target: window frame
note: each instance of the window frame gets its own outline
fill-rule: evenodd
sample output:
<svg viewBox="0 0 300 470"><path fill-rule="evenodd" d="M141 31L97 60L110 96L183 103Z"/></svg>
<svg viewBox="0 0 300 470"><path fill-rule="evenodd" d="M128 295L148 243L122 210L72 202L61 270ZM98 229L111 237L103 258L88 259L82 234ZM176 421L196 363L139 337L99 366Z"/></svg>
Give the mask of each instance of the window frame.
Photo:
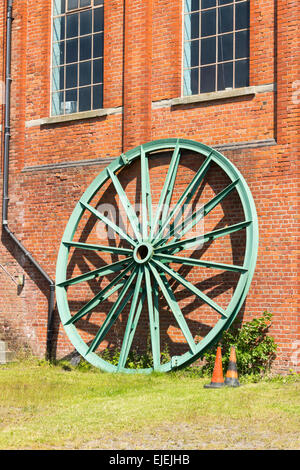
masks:
<svg viewBox="0 0 300 470"><path fill-rule="evenodd" d="M218 93L231 90L236 90L249 87L250 85L250 65L251 53L250 48L251 26L251 0L229 0L228 4L219 5L217 0L215 6L203 9L202 6L201 0L199 0L199 10L197 10L186 12L185 8L186 0L182 0L182 21L181 44L182 51L181 58L181 97L184 98L195 96L200 96L209 93ZM212 10L216 10L216 24L218 24L218 10L220 8L232 5L234 6L239 3L246 3L247 1L249 5L249 26L239 30L235 29L235 7L234 9L233 18L234 22L232 30L224 33L220 33L216 30L215 35L206 36L200 37L200 31L199 36L196 40L199 42L199 62L197 66L185 67L185 42L192 42L192 39L186 41L185 34L185 18L188 14L199 13L199 22L201 22L201 15L202 11ZM218 62L218 36L233 34L233 56L232 60ZM201 50L200 43L202 39L216 37L216 61L213 63L205 64L201 65ZM227 63L231 62L233 65L233 70L232 74L233 86L224 88L218 89L218 64ZM215 66L215 86L213 91L201 91L200 77L201 69L206 66ZM236 58L235 55L235 34L244 31L248 31L248 42L249 46L248 57ZM235 86L235 63L243 60L248 60L248 85ZM184 77L185 70L192 70L193 68L198 70L198 93L193 93L185 94L185 75Z"/></svg>
<svg viewBox="0 0 300 470"><path fill-rule="evenodd" d="M68 7L68 0L65 0L65 13L55 14L55 0L51 0L51 47L50 70L50 118L65 118L79 114L89 112L96 112L103 109L104 71L104 34L105 30L104 23L104 0L100 1L99 6L93 3L100 0L91 0L91 5L85 6L70 10ZM78 35L70 38L70 40L75 39L79 40L78 43L77 62L66 63L66 50L67 36L66 32L67 26L67 16L77 13L79 16L81 12L103 8L103 30L94 32L94 23L92 19L92 32L81 36L78 30ZM79 50L80 37L90 37L93 44L93 37L98 34L102 34L102 55L98 57L93 57L93 45L92 48L91 57L80 61ZM79 78L79 74L80 64L85 62L91 64L91 82L87 85L80 85ZM66 70L67 66L77 64L77 86L72 88L66 88ZM57 41L54 40L54 20L60 17L65 17L65 34L64 39ZM79 91L84 88L90 88L90 107L84 110L80 110ZM64 41L64 64L54 65L54 45ZM76 110L72 112L68 112L66 108L66 92L76 90L77 95ZM54 69L59 69L64 67L64 88L55 90L54 85ZM102 61L101 69L102 81L93 83L93 67L96 60ZM63 104L63 112L54 112L54 97L55 93L63 93L63 100L61 104ZM100 99L101 107L93 107L93 95L95 87L99 87L99 91L101 91ZM94 18L94 13L91 17Z"/></svg>

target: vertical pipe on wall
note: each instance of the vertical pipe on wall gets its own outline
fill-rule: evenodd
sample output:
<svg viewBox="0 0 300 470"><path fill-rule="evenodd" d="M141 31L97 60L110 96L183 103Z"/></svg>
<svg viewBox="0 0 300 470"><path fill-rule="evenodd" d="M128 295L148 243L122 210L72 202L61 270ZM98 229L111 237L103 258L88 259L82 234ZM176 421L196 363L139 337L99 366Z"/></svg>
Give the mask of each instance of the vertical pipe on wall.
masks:
<svg viewBox="0 0 300 470"><path fill-rule="evenodd" d="M52 347L52 324L54 308L55 283L12 232L8 226L8 207L9 197L8 193L9 171L9 163L11 128L10 123L11 99L11 84L12 80L11 75L11 53L12 27L13 17L12 13L13 9L13 0L7 0L6 27L6 45L5 58L6 62L5 75L5 100L4 129L4 151L3 174L2 216L2 227L5 232L10 238L19 248L25 256L36 268L49 284L50 288L50 294L48 302L48 313L47 336L47 344L46 348L47 358L51 357Z"/></svg>

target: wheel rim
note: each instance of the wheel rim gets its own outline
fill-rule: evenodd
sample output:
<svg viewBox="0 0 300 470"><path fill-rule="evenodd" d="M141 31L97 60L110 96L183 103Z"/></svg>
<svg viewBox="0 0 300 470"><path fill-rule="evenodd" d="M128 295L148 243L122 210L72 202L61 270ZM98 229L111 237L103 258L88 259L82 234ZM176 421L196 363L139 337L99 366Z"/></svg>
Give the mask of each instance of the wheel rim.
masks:
<svg viewBox="0 0 300 470"><path fill-rule="evenodd" d="M167 139L147 143L120 156L98 175L79 200L67 224L58 254L56 273L56 290L57 304L62 324L73 346L91 364L107 372L147 373L156 370L166 372L192 363L217 341L223 332L232 324L244 302L250 287L256 263L258 244L258 227L255 205L249 188L241 174L230 161L214 149L194 141L182 139ZM181 266L202 266L238 273L239 279L229 304L225 310L172 268L170 263ZM206 243L243 230L246 237L243 265L233 265L177 256L181 252L200 243ZM203 339L197 344L192 335L167 278L174 280L219 314L220 318ZM192 213L183 230L175 234L170 223L176 219L178 211L199 188L212 164L217 165L230 180L229 184L198 211ZM244 221L191 238L184 238L197 223L228 197L233 191L237 191L238 197L244 213ZM166 363L162 364L160 360L160 329L159 294L163 297L173 315L188 345L188 351L179 356L174 356ZM92 214L126 242L126 248L92 245L72 241L84 213ZM144 304L148 307L149 323L154 368L140 369L130 369L125 366ZM67 279L67 271L70 248L94 250L126 256L121 260ZM131 236L89 203L108 181L113 184L131 226ZM126 305L130 306L127 323L122 344L118 366L113 365L102 358L95 352L118 318ZM90 300L73 316L70 312L67 289L71 286L115 273L113 280ZM141 199L142 209L140 222L115 173L140 158ZM90 344L86 344L76 326L76 322L92 312L94 308L118 290L119 295ZM204 159L192 180L187 185L175 206L171 208L171 199L182 151L191 151ZM156 210L152 206L149 167L150 158L155 158L155 152L172 149L172 156Z"/></svg>

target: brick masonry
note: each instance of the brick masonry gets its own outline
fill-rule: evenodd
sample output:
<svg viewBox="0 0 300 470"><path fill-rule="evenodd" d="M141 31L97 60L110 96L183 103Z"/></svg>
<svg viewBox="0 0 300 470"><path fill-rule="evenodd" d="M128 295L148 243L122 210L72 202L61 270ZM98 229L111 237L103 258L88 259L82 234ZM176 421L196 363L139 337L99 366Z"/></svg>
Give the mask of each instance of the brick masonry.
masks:
<svg viewBox="0 0 300 470"><path fill-rule="evenodd" d="M274 90L223 99L172 105L168 102L181 96L182 20L182 2L161 0L105 0L104 107L118 112L63 122L38 124L50 115L51 0L37 0L32 8L27 0L14 0L12 55L12 105L9 195L9 224L11 229L49 274L54 279L57 253L64 228L77 201L98 173L123 152L148 141L173 137L187 138L222 148L224 153L243 174L253 195L258 212L260 237L257 267L250 291L241 313L241 319L246 320L261 315L265 309L274 314L271 332L279 346L274 370L285 373L291 369L300 371L299 268L299 123L300 79L299 54L299 2L292 0L251 0L250 57L250 87L274 84ZM6 236L2 234L0 249L0 262L14 276L25 273L25 283L22 289L18 288L0 267L0 336L11 345L28 344L34 353L42 357L46 353L48 285ZM55 312L53 349L59 358L73 351ZM5 80L5 17L6 1L0 5L0 77ZM129 193L134 199L137 175L134 170L127 181ZM165 171L164 160L160 158L161 169L153 168L154 192L160 176ZM182 186L194 167L185 163L189 171L182 167L179 173ZM176 343L180 341L174 326L168 330L169 341ZM193 318L199 322L201 310L199 305ZM187 311L187 316L194 315L191 306ZM222 297L222 292L216 292L215 300Z"/></svg>

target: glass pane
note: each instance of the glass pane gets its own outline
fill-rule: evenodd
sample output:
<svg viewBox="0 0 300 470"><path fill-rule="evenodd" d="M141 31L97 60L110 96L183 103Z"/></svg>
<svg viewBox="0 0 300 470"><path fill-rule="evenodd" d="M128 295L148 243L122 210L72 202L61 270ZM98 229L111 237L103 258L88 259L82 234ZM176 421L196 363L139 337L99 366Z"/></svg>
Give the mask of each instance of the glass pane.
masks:
<svg viewBox="0 0 300 470"><path fill-rule="evenodd" d="M79 111L86 111L91 109L91 87L86 87L84 88L80 88L79 91Z"/></svg>
<svg viewBox="0 0 300 470"><path fill-rule="evenodd" d="M99 33L101 34L95 34L93 37L93 54L94 58L99 57L103 57L103 33Z"/></svg>
<svg viewBox="0 0 300 470"><path fill-rule="evenodd" d="M55 16L60 14L64 14L65 12L65 0L54 0L53 7L53 15Z"/></svg>
<svg viewBox="0 0 300 470"><path fill-rule="evenodd" d="M202 9L206 9L208 8L215 7L216 5L216 0L202 0Z"/></svg>
<svg viewBox="0 0 300 470"><path fill-rule="evenodd" d="M78 16L80 16L76 13L77 14L67 15L67 38L77 37L78 35Z"/></svg>
<svg viewBox="0 0 300 470"><path fill-rule="evenodd" d="M236 30L243 29L245 29L249 27L249 2L242 2L244 3L239 3L235 6L236 10Z"/></svg>
<svg viewBox="0 0 300 470"><path fill-rule="evenodd" d="M223 33L233 31L233 6L229 6L225 7L219 8L219 33Z"/></svg>
<svg viewBox="0 0 300 470"><path fill-rule="evenodd" d="M84 7L92 5L91 4L91 0L80 0L80 7Z"/></svg>
<svg viewBox="0 0 300 470"><path fill-rule="evenodd" d="M103 5L104 4L104 0L94 0L94 4L95 6L99 5Z"/></svg>
<svg viewBox="0 0 300 470"><path fill-rule="evenodd" d="M200 9L200 0L185 0L185 11L188 12L192 11L196 11Z"/></svg>
<svg viewBox="0 0 300 470"><path fill-rule="evenodd" d="M104 12L103 8L99 8L94 10L94 32L104 31Z"/></svg>
<svg viewBox="0 0 300 470"><path fill-rule="evenodd" d="M216 61L216 37L211 37L213 38L202 39L201 44L201 65L213 63L217 62Z"/></svg>
<svg viewBox="0 0 300 470"><path fill-rule="evenodd" d="M199 92L199 69L197 68L195 69L191 69L191 93L194 94L198 94Z"/></svg>
<svg viewBox="0 0 300 470"><path fill-rule="evenodd" d="M80 38L80 61L85 60L91 59L92 55L92 44L91 39L92 41L92 36L88 36Z"/></svg>
<svg viewBox="0 0 300 470"><path fill-rule="evenodd" d="M227 4L232 3L235 1L233 0L219 0L219 5L223 5Z"/></svg>
<svg viewBox="0 0 300 470"><path fill-rule="evenodd" d="M64 114L64 92L59 92L57 93L53 93L52 96L52 115L57 115Z"/></svg>
<svg viewBox="0 0 300 470"><path fill-rule="evenodd" d="M227 34L218 37L218 60L219 62L231 60L233 59L233 34Z"/></svg>
<svg viewBox="0 0 300 470"><path fill-rule="evenodd" d="M66 41L66 63L77 62L78 60L78 39L74 39Z"/></svg>
<svg viewBox="0 0 300 470"><path fill-rule="evenodd" d="M236 58L245 58L249 57L249 32L250 31L246 30L244 31L237 32L235 37L236 39Z"/></svg>
<svg viewBox="0 0 300 470"><path fill-rule="evenodd" d="M77 64L73 64L66 67L66 88L73 88L77 87L78 83L78 68Z"/></svg>
<svg viewBox="0 0 300 470"><path fill-rule="evenodd" d="M80 63L80 67L79 65L80 70L79 75L80 73L79 84L80 86L89 85L91 84L91 63L89 60L88 62L84 62Z"/></svg>
<svg viewBox="0 0 300 470"><path fill-rule="evenodd" d="M203 93L216 91L215 90L216 83L215 85L216 66L214 65L215 66L202 67L200 73L200 92Z"/></svg>
<svg viewBox="0 0 300 470"><path fill-rule="evenodd" d="M215 35L216 33L216 10L215 9L211 10L203 11L201 15L201 35L202 37Z"/></svg>
<svg viewBox="0 0 300 470"><path fill-rule="evenodd" d="M199 64L199 41L197 40L195 41L190 41L185 43L184 48L184 67L187 68L200 65Z"/></svg>
<svg viewBox="0 0 300 470"><path fill-rule="evenodd" d="M226 88L232 88L233 86L233 63L231 62L229 63L219 64L218 67L218 90L223 90Z"/></svg>
<svg viewBox="0 0 300 470"><path fill-rule="evenodd" d="M70 10L77 9L78 7L78 0L68 0L68 10Z"/></svg>
<svg viewBox="0 0 300 470"><path fill-rule="evenodd" d="M65 42L63 41L64 42L56 43L53 46L53 66L58 66L64 64L64 58Z"/></svg>
<svg viewBox="0 0 300 470"><path fill-rule="evenodd" d="M64 88L64 67L57 67L52 70L52 90L54 91L63 90Z"/></svg>
<svg viewBox="0 0 300 470"><path fill-rule="evenodd" d="M102 59L98 59L93 61L93 83L103 83L103 61Z"/></svg>
<svg viewBox="0 0 300 470"><path fill-rule="evenodd" d="M63 40L65 37L65 16L54 19L53 26L53 41L55 42Z"/></svg>
<svg viewBox="0 0 300 470"><path fill-rule="evenodd" d="M65 114L77 113L77 90L67 90L66 93L65 112Z"/></svg>
<svg viewBox="0 0 300 470"><path fill-rule="evenodd" d="M88 10L80 13L80 35L92 34L92 10Z"/></svg>
<svg viewBox="0 0 300 470"><path fill-rule="evenodd" d="M249 61L247 60L240 60L235 63L235 87L237 88L242 87L249 86Z"/></svg>
<svg viewBox="0 0 300 470"><path fill-rule="evenodd" d="M103 107L103 87L102 85L98 85L93 87L93 109L99 109Z"/></svg>

